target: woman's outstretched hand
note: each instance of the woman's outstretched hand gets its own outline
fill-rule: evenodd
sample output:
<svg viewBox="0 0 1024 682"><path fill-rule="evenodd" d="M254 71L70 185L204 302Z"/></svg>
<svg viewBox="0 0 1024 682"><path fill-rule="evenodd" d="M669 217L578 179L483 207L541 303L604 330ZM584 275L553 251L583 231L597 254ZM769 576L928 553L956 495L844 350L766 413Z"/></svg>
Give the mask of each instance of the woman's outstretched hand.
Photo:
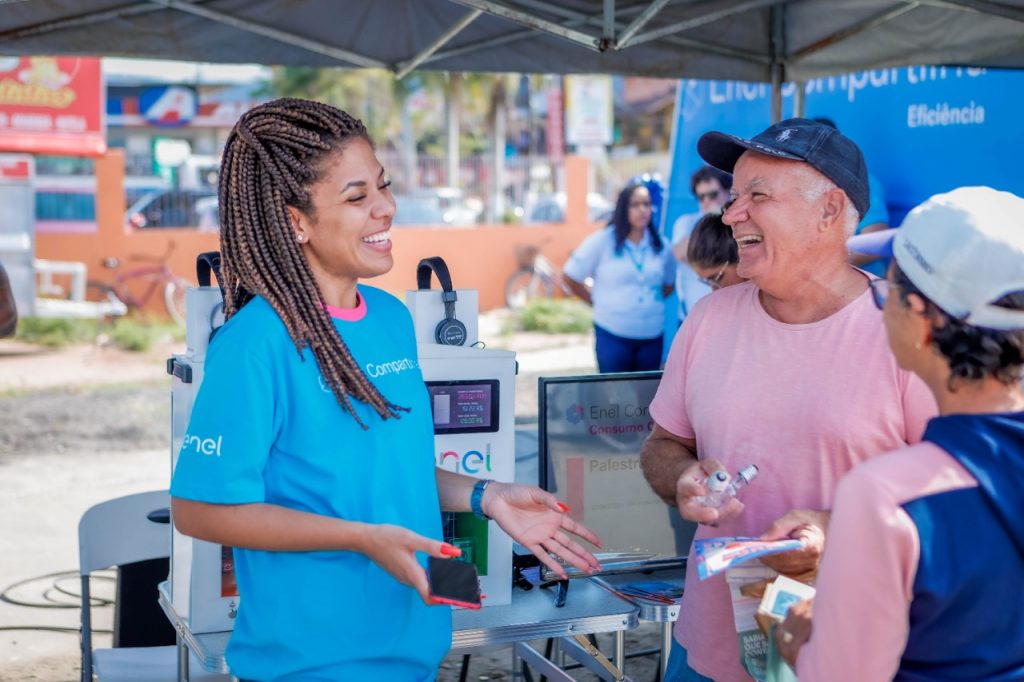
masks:
<svg viewBox="0 0 1024 682"><path fill-rule="evenodd" d="M594 555L570 536L575 535L599 547L600 539L590 530L570 517L568 507L558 501L555 496L534 486L494 482L488 486L481 502L484 513L495 520L501 528L517 542L530 550L551 570L564 578L566 574L564 567L550 555L555 555L567 563L583 571L589 572L600 569L600 565Z"/></svg>
<svg viewBox="0 0 1024 682"><path fill-rule="evenodd" d="M360 549L370 559L398 581L415 589L425 603L430 603L429 585L426 572L417 560L417 551L440 558L458 557L462 550L447 543L421 536L403 527L387 524L367 525Z"/></svg>

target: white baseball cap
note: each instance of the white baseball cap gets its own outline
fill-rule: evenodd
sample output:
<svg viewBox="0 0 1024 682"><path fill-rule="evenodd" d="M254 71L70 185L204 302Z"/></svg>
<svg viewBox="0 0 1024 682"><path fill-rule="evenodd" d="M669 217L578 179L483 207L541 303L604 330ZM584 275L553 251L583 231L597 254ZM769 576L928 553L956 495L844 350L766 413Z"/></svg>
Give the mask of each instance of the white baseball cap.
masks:
<svg viewBox="0 0 1024 682"><path fill-rule="evenodd" d="M997 306L992 303L1011 293L1024 291L1024 199L1008 192L978 186L961 188L933 196L912 210L899 228L853 237L847 243L851 252L893 257L902 271L919 290L946 313L973 326L1006 331L1024 329L1024 311Z"/></svg>

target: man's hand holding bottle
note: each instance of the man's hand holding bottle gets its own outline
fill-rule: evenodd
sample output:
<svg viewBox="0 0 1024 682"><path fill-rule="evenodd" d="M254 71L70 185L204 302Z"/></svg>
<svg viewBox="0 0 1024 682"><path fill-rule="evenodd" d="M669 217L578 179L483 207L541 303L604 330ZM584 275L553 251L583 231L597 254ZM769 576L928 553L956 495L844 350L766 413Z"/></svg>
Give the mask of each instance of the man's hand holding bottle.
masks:
<svg viewBox="0 0 1024 682"><path fill-rule="evenodd" d="M737 493L755 477L758 471L756 466L749 465L740 470L735 477L730 477L723 465L715 459L702 459L687 467L677 479L676 490L677 506L683 518L708 525L716 525L720 522L737 517L742 513L744 506L737 497Z"/></svg>

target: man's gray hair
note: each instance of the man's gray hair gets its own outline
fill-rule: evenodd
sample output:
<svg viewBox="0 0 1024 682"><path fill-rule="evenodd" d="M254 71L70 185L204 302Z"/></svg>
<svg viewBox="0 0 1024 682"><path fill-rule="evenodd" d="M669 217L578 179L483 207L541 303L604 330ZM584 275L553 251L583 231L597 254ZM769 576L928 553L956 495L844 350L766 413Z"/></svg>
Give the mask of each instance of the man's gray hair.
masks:
<svg viewBox="0 0 1024 682"><path fill-rule="evenodd" d="M815 171L813 180L802 186L800 190L803 197L809 202L815 202L828 192L840 188L829 178L819 172ZM860 216L856 207L847 195L846 197L846 207L843 219L843 223L847 238L853 236L860 221Z"/></svg>

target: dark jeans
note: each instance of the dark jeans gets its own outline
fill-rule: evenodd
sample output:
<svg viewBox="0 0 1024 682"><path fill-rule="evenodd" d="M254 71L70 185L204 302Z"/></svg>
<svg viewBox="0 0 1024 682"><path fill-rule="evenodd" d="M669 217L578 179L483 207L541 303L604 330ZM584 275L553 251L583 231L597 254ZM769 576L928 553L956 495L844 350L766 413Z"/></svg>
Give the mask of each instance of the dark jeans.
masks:
<svg viewBox="0 0 1024 682"><path fill-rule="evenodd" d="M689 667L687 652L673 635L672 644L668 661L664 682L714 682L711 678L701 675Z"/></svg>
<svg viewBox="0 0 1024 682"><path fill-rule="evenodd" d="M604 373L658 370L660 366L664 338L660 335L652 339L631 339L617 336L595 324L596 354L599 372Z"/></svg>

